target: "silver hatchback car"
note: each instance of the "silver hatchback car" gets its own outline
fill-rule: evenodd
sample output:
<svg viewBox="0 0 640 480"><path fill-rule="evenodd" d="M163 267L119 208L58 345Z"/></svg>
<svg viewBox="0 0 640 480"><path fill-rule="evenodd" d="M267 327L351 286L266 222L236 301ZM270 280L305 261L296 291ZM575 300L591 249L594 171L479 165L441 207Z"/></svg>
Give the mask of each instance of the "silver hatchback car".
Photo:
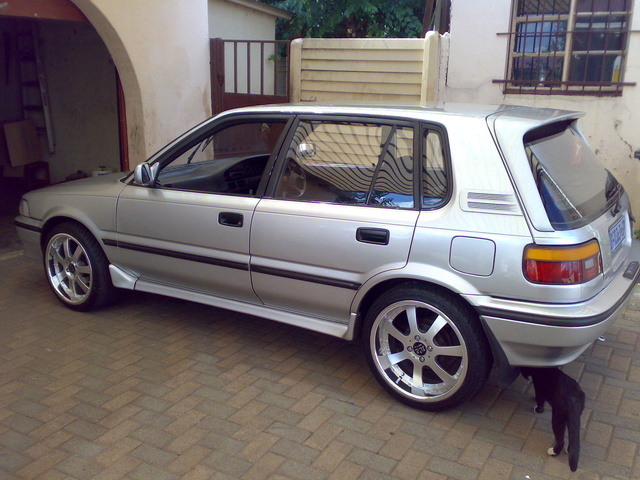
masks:
<svg viewBox="0 0 640 480"><path fill-rule="evenodd" d="M83 310L104 306L119 288L162 294L255 315L350 340L361 339L373 374L390 394L406 404L429 410L451 408L476 395L494 365L501 380L511 379L519 366L566 365L586 350L619 315L639 278L640 245L632 239L633 219L626 191L593 155L576 124L580 113L518 107L446 105L428 108L396 107L281 106L247 108L226 112L190 130L128 174L114 174L57 185L25 194L16 224L28 256L42 259L46 277L57 298L70 309Z"/></svg>

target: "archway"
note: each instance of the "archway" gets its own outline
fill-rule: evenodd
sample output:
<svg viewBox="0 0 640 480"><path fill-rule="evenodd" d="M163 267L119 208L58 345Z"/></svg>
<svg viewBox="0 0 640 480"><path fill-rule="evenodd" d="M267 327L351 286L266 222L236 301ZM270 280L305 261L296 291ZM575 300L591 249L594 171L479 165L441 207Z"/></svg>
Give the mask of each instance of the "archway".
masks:
<svg viewBox="0 0 640 480"><path fill-rule="evenodd" d="M126 128L119 132L117 75L116 64L100 35L83 14L70 0L50 0L34 2L0 2L0 148L0 256L6 248L19 248L12 219L17 215L19 198L25 191L77 177L80 170L87 176L102 166L116 170L125 169L129 135ZM21 145L30 145L27 156L22 153ZM12 149L5 145L9 137L12 143Z"/></svg>
<svg viewBox="0 0 640 480"><path fill-rule="evenodd" d="M132 167L128 159L133 158L135 164L147 157L147 152L145 148L145 133L143 128L139 127L142 123L143 115L142 100L140 87L133 64L122 39L110 20L93 0L74 0L75 5L80 9L96 30L104 42L115 64L118 73L119 101L121 128L121 138L123 154L123 168Z"/></svg>
<svg viewBox="0 0 640 480"><path fill-rule="evenodd" d="M110 161L110 168L127 170L129 166L129 154L134 155L138 162L145 157L144 132L134 128L130 131L127 125L135 125L141 111L140 88L133 71L132 64L120 38L108 19L92 1L80 0L75 4L70 0L49 0L36 2L5 2L0 9L0 19L4 25L1 57L5 66L3 74L7 77L11 74L15 78L11 81L6 78L2 102L3 113L0 122L21 118L34 118L37 128L46 131L50 154L55 150L54 126L51 122L51 107L47 98L46 79L43 85L38 85L39 93L35 86L28 87L18 86L27 83L34 84L33 79L23 79L24 62L6 56L20 57L17 46L25 31L41 36L40 31L44 30L44 35L66 35L68 29L80 29L89 24L111 56L117 78L117 86L111 85L117 100L113 104L118 120L120 158L115 165ZM43 113L28 114L26 109L33 106L18 106L26 100L19 101L17 97L30 97L26 103L33 104L32 99L41 94L43 99L41 103L47 107ZM49 41L49 58L62 57L60 48L50 47L58 41ZM60 166L58 158L50 157L49 162L54 164L54 169L70 169L73 165ZM54 182L62 180L62 172L53 172L52 178ZM65 163L73 162L73 154L64 151ZM83 66L73 76L86 76ZM62 109L57 109L58 124ZM87 165L79 164L78 169L87 168ZM68 58L57 63L70 63ZM70 126L61 124L60 131ZM60 26L56 32L50 25ZM46 39L37 38L39 42L46 43ZM98 125L95 130L104 132ZM89 101L86 108L92 108ZM70 81L69 88L74 88ZM88 81L93 81L89 75Z"/></svg>

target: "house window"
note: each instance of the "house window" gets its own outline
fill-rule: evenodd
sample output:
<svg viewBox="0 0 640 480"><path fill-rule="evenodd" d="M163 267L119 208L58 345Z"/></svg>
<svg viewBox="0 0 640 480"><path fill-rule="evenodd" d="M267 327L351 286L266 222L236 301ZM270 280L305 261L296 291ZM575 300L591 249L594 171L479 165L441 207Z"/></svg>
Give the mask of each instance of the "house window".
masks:
<svg viewBox="0 0 640 480"><path fill-rule="evenodd" d="M509 59L506 79L493 81L505 84L505 93L608 95L620 95L623 86L636 84L622 82L630 24L631 0L514 0L512 23L509 35Z"/></svg>

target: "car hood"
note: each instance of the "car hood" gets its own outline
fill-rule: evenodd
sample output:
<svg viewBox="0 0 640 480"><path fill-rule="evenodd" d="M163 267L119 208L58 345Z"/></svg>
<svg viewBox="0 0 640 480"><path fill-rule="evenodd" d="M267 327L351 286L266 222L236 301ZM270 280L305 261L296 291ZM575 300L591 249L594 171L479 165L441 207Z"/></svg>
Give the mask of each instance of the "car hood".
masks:
<svg viewBox="0 0 640 480"><path fill-rule="evenodd" d="M106 196L117 195L125 185L120 181L129 174L121 171L116 173L101 175L94 177L90 177L61 183L53 185L28 193L27 196L36 195L57 195L61 194L66 195L75 195Z"/></svg>
<svg viewBox="0 0 640 480"><path fill-rule="evenodd" d="M93 222L83 213L88 207L94 212L99 212L107 218L112 219L117 197L126 185L121 180L127 175L122 172L109 174L61 183L26 193L23 198L28 206L29 217L43 221L55 215L82 220L91 223ZM104 201L110 198L114 201Z"/></svg>

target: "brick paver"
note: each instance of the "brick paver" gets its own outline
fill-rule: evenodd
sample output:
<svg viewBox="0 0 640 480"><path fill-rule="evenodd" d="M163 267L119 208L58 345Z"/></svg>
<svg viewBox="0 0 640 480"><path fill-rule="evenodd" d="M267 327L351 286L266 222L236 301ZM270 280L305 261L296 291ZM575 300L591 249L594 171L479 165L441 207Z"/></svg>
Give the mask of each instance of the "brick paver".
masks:
<svg viewBox="0 0 640 480"><path fill-rule="evenodd" d="M521 378L505 390L490 382L474 400L456 409L436 414L409 409L390 398L371 377L359 345L236 313L152 295L122 292L118 302L106 310L79 314L61 306L49 291L39 264L16 255L0 256L0 479L152 480L283 479L394 479L524 480L640 478L640 289L625 314L598 343L565 370L579 380L588 397L582 424L582 451L579 471L571 475L566 456L548 457L545 450L552 442L550 413L533 414L533 388Z"/></svg>

